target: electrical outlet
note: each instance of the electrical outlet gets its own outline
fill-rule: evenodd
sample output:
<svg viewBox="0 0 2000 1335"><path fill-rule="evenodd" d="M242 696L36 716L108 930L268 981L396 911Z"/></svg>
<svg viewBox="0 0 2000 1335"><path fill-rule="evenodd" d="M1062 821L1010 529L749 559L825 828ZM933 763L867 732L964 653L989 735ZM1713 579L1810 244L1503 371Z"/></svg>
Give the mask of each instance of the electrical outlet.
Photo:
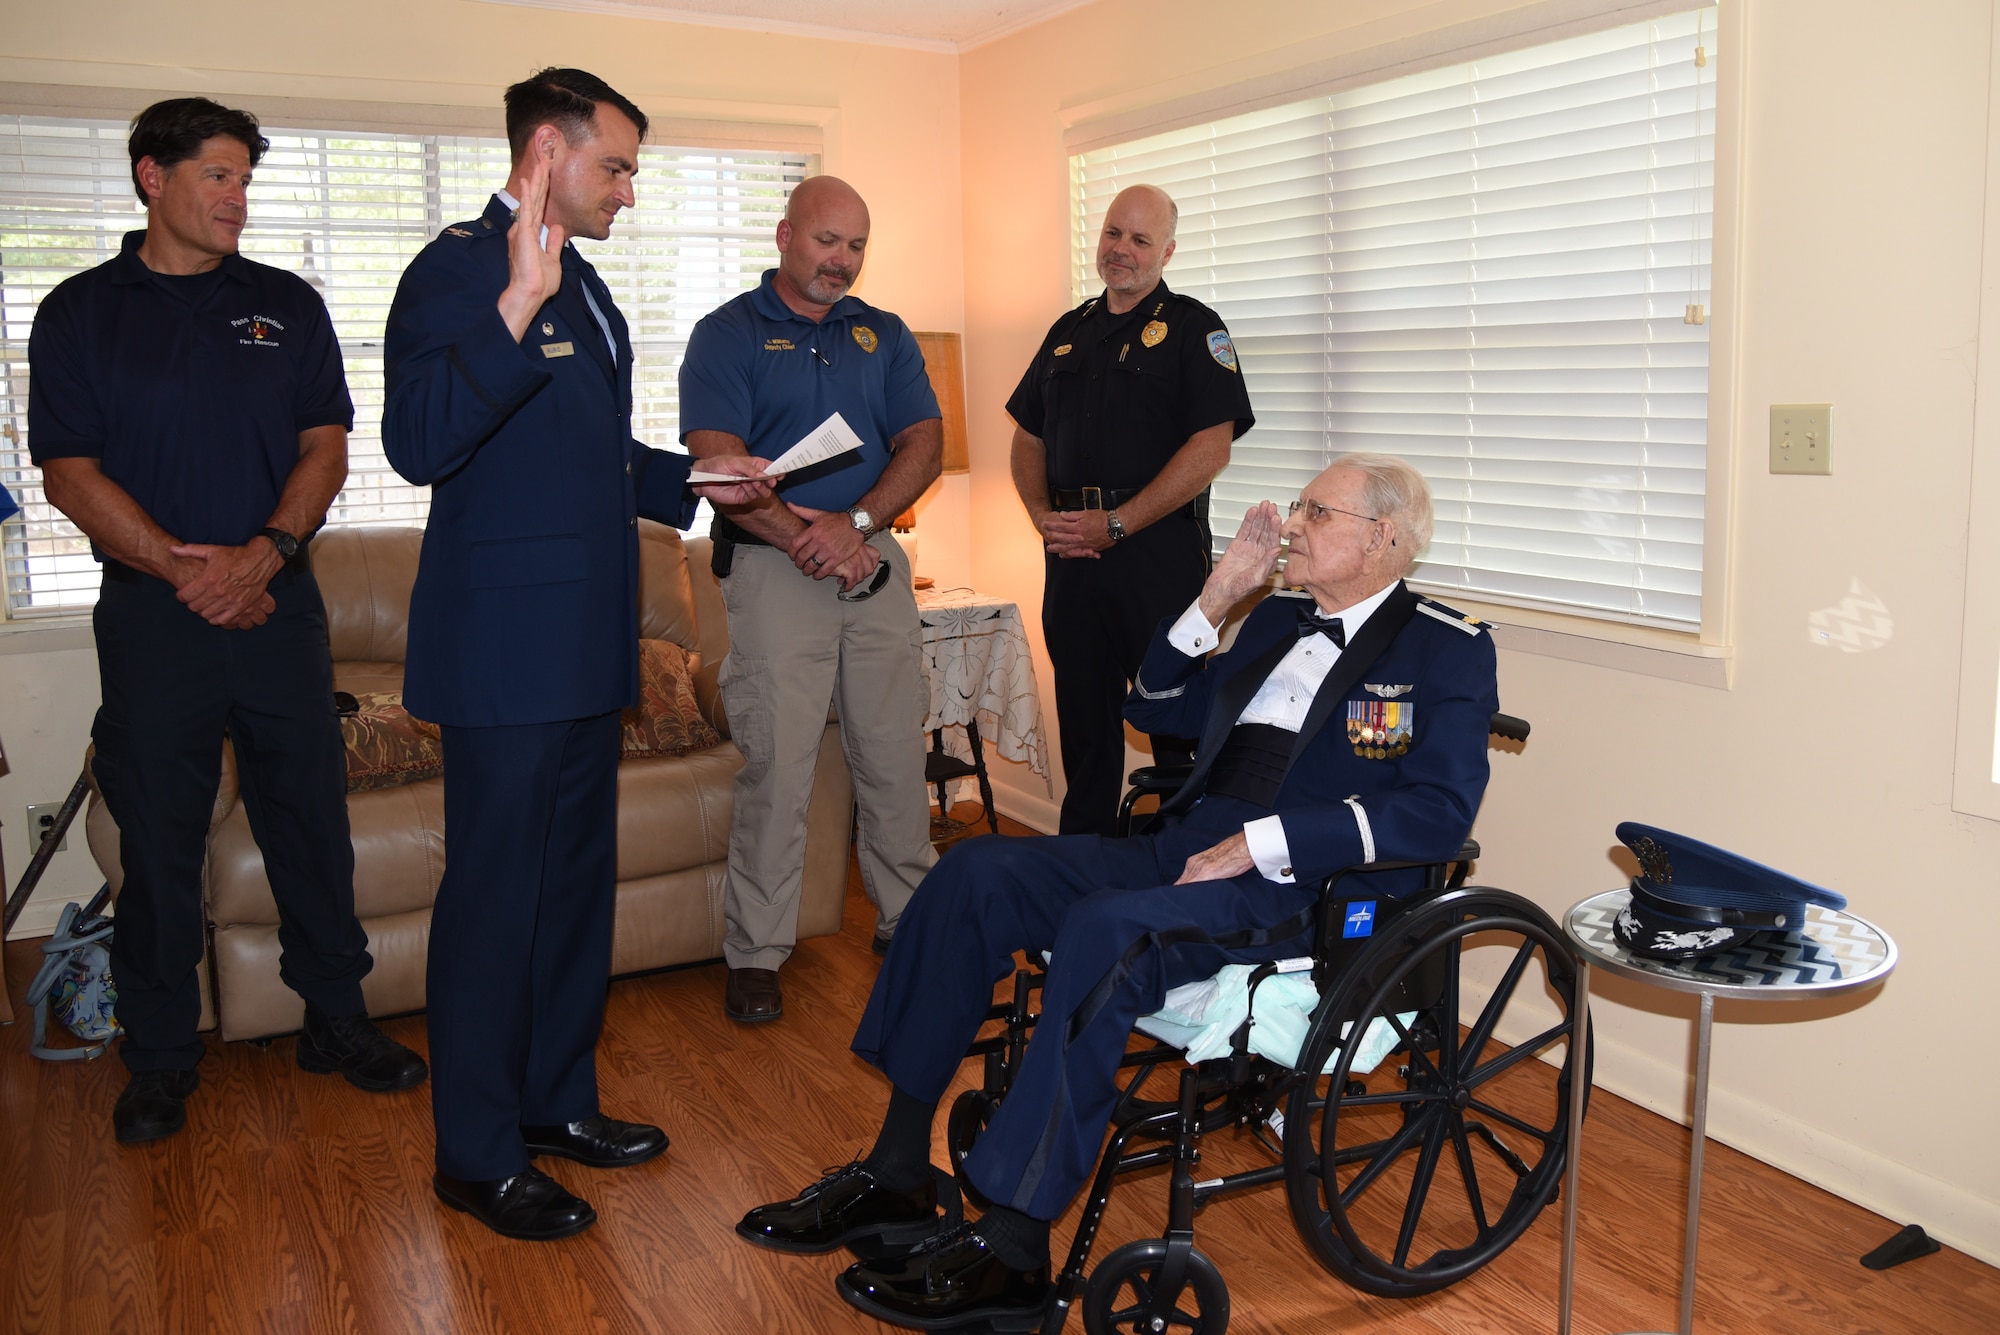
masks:
<svg viewBox="0 0 2000 1335"><path fill-rule="evenodd" d="M30 857L39 850L43 838L46 832L53 829L63 805L60 801L27 806L27 831ZM56 851L65 851L67 847L67 832L64 837L57 845Z"/></svg>
<svg viewBox="0 0 2000 1335"><path fill-rule="evenodd" d="M1770 410L1770 473L1777 474L1830 475L1830 404L1773 404Z"/></svg>

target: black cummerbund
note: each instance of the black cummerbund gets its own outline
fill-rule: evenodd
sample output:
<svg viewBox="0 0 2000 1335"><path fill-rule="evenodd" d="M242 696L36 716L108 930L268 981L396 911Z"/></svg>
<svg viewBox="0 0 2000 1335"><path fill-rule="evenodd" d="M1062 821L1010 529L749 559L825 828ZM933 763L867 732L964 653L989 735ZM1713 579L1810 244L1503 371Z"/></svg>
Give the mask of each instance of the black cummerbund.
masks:
<svg viewBox="0 0 2000 1335"><path fill-rule="evenodd" d="M1298 733L1269 724L1240 724L1232 729L1212 767L1205 786L1205 793L1231 796L1268 808L1273 806L1290 765Z"/></svg>

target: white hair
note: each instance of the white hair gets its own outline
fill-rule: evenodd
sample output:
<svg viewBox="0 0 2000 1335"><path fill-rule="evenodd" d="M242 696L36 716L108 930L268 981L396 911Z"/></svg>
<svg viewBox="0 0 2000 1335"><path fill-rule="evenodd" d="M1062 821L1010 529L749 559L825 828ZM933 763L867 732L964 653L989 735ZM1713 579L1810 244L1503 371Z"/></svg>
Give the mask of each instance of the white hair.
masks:
<svg viewBox="0 0 2000 1335"><path fill-rule="evenodd" d="M1365 480L1363 493L1364 503L1374 516L1392 520L1405 541L1397 545L1408 547L1407 560L1412 563L1431 539L1434 519L1432 498L1428 483L1416 468L1401 458L1379 453L1355 452L1336 457L1329 467L1351 470L1362 475Z"/></svg>

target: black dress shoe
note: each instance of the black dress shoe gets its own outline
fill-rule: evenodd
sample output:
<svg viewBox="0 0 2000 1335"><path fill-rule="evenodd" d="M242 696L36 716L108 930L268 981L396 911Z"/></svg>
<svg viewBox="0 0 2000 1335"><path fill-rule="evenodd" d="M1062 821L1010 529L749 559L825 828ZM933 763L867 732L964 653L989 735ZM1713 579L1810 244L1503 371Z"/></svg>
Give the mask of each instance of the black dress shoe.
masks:
<svg viewBox="0 0 2000 1335"><path fill-rule="evenodd" d="M308 1004L297 1050L297 1065L308 1072L321 1073L339 1072L354 1086L373 1092L392 1092L410 1088L424 1081L429 1068L414 1051L386 1037L366 1015L332 1017Z"/></svg>
<svg viewBox="0 0 2000 1335"><path fill-rule="evenodd" d="M668 1136L657 1126L620 1121L599 1114L579 1121L547 1126L522 1126L521 1132L530 1157L546 1154L559 1156L597 1168L614 1168L639 1164L656 1157L668 1148Z"/></svg>
<svg viewBox="0 0 2000 1335"><path fill-rule="evenodd" d="M530 1167L519 1174L493 1181L467 1181L436 1172L433 1179L435 1195L445 1204L468 1214L502 1236L526 1240L554 1240L578 1234L596 1222L596 1213L590 1205L535 1168Z"/></svg>
<svg viewBox="0 0 2000 1335"><path fill-rule="evenodd" d="M1017 1271L1002 1262L968 1222L931 1239L900 1258L860 1262L836 1279L837 1291L851 1305L884 1322L926 1330L947 1330L977 1322L988 1322L996 1331L1031 1330L1039 1327L1052 1289L1047 1262L1028 1272Z"/></svg>
<svg viewBox="0 0 2000 1335"><path fill-rule="evenodd" d="M730 968L724 1008L731 1019L746 1023L771 1021L783 1017L783 1003L778 974L775 970L752 968Z"/></svg>
<svg viewBox="0 0 2000 1335"><path fill-rule="evenodd" d="M184 1070L145 1071L133 1073L114 1105L112 1117L117 1143L138 1144L160 1139L178 1132L185 1124L184 1101L199 1087L199 1072L191 1068Z"/></svg>
<svg viewBox="0 0 2000 1335"><path fill-rule="evenodd" d="M873 937L871 943L871 951L878 956L886 956L892 940L892 935L878 932Z"/></svg>
<svg viewBox="0 0 2000 1335"><path fill-rule="evenodd" d="M880 1184L869 1169L858 1161L833 1170L793 1199L759 1206L747 1213L735 1229L740 1236L760 1246L793 1253L819 1254L850 1246L861 1256L892 1254L908 1248L939 1232L937 1184L934 1175L915 1191L897 1191ZM948 1203L952 1223L958 1218L956 1198Z"/></svg>

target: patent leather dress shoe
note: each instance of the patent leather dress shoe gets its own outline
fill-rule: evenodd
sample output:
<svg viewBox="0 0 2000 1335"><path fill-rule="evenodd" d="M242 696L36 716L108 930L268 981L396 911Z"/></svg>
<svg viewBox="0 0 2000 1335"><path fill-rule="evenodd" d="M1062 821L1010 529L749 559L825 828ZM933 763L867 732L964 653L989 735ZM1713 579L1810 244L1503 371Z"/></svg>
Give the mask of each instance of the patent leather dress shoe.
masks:
<svg viewBox="0 0 2000 1335"><path fill-rule="evenodd" d="M121 1144L139 1144L164 1138L181 1130L185 1124L185 1100L199 1087L200 1079L197 1069L134 1072L115 1103L112 1116L116 1141Z"/></svg>
<svg viewBox="0 0 2000 1335"><path fill-rule="evenodd" d="M858 1256L876 1256L908 1249L939 1232L938 1193L934 1175L915 1191L896 1191L880 1184L868 1168L858 1161L833 1170L792 1200L762 1205L748 1212L735 1229L740 1236L758 1245L785 1252L816 1254L851 1246Z"/></svg>
<svg viewBox="0 0 2000 1335"><path fill-rule="evenodd" d="M657 1126L620 1121L599 1114L579 1121L547 1126L522 1126L521 1131L529 1156L554 1155L597 1168L612 1168L636 1165L655 1158L668 1148L668 1136Z"/></svg>
<svg viewBox="0 0 2000 1335"><path fill-rule="evenodd" d="M466 1213L504 1237L527 1240L553 1240L572 1236L590 1227L597 1220L595 1209L531 1166L519 1174L493 1181L466 1181L435 1172L433 1181L435 1194L446 1205Z"/></svg>
<svg viewBox="0 0 2000 1335"><path fill-rule="evenodd" d="M332 1017L308 1004L297 1050L297 1065L306 1071L323 1074L337 1071L356 1087L373 1092L392 1092L411 1088L425 1080L428 1065L414 1051L386 1037L366 1015Z"/></svg>
<svg viewBox="0 0 2000 1335"><path fill-rule="evenodd" d="M860 1262L836 1279L837 1291L851 1305L883 1322L924 1330L947 1330L982 1322L997 1331L1027 1331L1039 1328L1051 1291L1049 1266L1046 1262L1029 1272L1018 1271L1003 1263L968 1222L939 1235L899 1258Z"/></svg>
<svg viewBox="0 0 2000 1335"><path fill-rule="evenodd" d="M730 1018L743 1023L765 1022L782 1018L783 1002L778 973L774 970L754 968L731 968L728 973L725 1008Z"/></svg>

